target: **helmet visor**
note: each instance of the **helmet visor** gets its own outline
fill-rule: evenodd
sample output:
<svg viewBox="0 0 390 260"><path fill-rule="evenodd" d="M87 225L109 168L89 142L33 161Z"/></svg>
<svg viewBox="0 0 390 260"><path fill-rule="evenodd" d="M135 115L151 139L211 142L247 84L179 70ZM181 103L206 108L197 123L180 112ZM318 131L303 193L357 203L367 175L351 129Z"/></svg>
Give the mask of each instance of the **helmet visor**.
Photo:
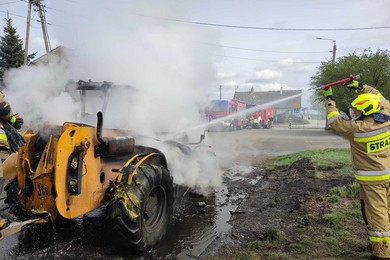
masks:
<svg viewBox="0 0 390 260"><path fill-rule="evenodd" d="M343 119L347 121L351 120L351 119L345 112L341 111L340 110L340 114Z"/></svg>
<svg viewBox="0 0 390 260"><path fill-rule="evenodd" d="M362 116L362 112L357 110L354 108L349 108L349 113L352 120L356 120Z"/></svg>

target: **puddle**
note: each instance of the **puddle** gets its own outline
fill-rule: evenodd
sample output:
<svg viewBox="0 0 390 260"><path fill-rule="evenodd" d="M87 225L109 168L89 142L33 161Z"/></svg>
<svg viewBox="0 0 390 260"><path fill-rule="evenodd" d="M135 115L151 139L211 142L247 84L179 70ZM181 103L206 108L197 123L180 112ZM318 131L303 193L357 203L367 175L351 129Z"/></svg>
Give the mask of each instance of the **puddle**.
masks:
<svg viewBox="0 0 390 260"><path fill-rule="evenodd" d="M226 233L230 230L231 226L228 222L230 219L231 215L235 212L238 207L240 202L245 198L246 194L226 194L227 187L224 185L225 188L220 189L216 194L216 230L219 235Z"/></svg>
<svg viewBox="0 0 390 260"><path fill-rule="evenodd" d="M251 177L250 174L257 168L250 166L235 165L226 170L224 175L225 181L223 185L215 192L213 196L197 198L192 198L193 206L205 202L206 206L203 209L202 213L198 212L192 215L188 215L184 216L181 222L175 224L173 231L165 237L164 242L160 243L157 251L161 253L153 256L161 256L165 258L168 256L174 257L176 259L186 259L199 257L217 237L222 237L230 231L231 227L229 223L230 217L234 214L241 203L247 195L242 189L238 192L230 191L228 186L233 183L242 181L246 182L250 185L255 185L261 178L261 176ZM161 254L163 243L168 248L168 244L175 244L175 249L166 250L171 254Z"/></svg>

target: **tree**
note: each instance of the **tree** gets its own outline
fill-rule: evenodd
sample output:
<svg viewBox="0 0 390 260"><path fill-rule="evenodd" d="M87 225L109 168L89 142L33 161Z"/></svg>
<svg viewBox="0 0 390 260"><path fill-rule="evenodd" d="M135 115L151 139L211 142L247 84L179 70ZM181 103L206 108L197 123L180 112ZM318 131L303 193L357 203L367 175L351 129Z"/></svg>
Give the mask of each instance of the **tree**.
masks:
<svg viewBox="0 0 390 260"><path fill-rule="evenodd" d="M350 75L361 75L360 82L370 85L381 91L384 96L390 99L390 54L388 50L378 50L378 52L366 54L365 52L360 56L354 53L353 53L348 56L340 57L334 65L330 62L323 62L316 74L316 76L312 77L310 82L311 88L315 93L315 100L319 101L323 101L322 90L322 85L348 77ZM336 97L337 105L340 110L347 112L351 99L357 95L356 93L352 93L344 87L340 86L335 86L333 89L334 96Z"/></svg>
<svg viewBox="0 0 390 260"><path fill-rule="evenodd" d="M21 67L24 63L24 55L23 42L19 37L16 32L16 28L12 26L12 18L5 18L6 22L6 26L4 28L4 35L0 37L0 80L2 83L4 72L8 69ZM35 58L35 53L29 56L29 60Z"/></svg>

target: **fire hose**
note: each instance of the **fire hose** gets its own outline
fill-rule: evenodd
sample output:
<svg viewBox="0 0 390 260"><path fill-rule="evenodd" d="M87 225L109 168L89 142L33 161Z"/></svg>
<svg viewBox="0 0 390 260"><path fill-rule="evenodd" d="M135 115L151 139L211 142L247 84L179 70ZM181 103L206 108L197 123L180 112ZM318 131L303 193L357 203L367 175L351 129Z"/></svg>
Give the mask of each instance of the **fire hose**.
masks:
<svg viewBox="0 0 390 260"><path fill-rule="evenodd" d="M360 75L350 75L349 77L333 82L326 84L321 87L325 90L326 90L330 87L343 84L347 84L351 82L353 81L351 80L356 80L360 78Z"/></svg>

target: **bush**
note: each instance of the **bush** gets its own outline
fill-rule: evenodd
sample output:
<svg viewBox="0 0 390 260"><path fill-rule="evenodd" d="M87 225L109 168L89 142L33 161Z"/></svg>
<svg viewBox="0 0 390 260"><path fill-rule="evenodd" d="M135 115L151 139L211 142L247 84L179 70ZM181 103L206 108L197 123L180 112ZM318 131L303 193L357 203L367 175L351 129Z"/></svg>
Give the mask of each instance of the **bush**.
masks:
<svg viewBox="0 0 390 260"><path fill-rule="evenodd" d="M309 124L309 121L299 116L294 115L290 115L286 113L287 114L281 114L276 116L277 118L276 124L277 123L288 123L290 118L292 124Z"/></svg>

